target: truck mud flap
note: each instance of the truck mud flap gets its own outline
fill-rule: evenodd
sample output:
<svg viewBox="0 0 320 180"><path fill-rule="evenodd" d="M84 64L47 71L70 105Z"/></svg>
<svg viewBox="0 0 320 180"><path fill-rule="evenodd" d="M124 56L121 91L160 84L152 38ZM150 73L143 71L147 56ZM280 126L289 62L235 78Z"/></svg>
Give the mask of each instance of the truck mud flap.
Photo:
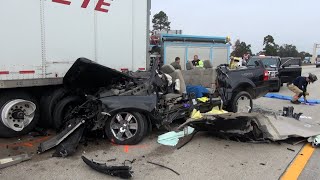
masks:
<svg viewBox="0 0 320 180"><path fill-rule="evenodd" d="M84 156L82 156L83 161L90 167L95 170L102 173L113 176L122 178L123 179L128 179L132 177L132 175L133 171L131 171L131 167L127 166L107 166L106 163L100 163L93 161L95 160L90 160L88 159Z"/></svg>
<svg viewBox="0 0 320 180"><path fill-rule="evenodd" d="M63 141L71 134L83 124L85 123L85 120L81 119L76 119L72 121L68 124L68 125L62 132L58 134L54 137L49 140L44 142L39 145L38 150L38 154L42 153L58 145Z"/></svg>

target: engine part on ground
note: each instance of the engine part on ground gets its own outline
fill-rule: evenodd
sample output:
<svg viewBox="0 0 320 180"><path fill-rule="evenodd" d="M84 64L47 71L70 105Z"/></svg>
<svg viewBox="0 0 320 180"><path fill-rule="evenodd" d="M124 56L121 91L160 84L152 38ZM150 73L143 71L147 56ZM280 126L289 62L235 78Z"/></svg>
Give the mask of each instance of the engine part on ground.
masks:
<svg viewBox="0 0 320 180"><path fill-rule="evenodd" d="M39 154L44 152L58 145L64 140L77 129L83 124L85 123L85 120L83 119L75 119L73 120L69 121L67 126L64 130L54 137L42 143L41 142L38 148L38 152Z"/></svg>
<svg viewBox="0 0 320 180"><path fill-rule="evenodd" d="M132 168L128 166L107 166L106 163L99 163L93 160L90 160L84 156L82 156L82 160L90 167L95 170L102 173L113 176L122 178L123 179L128 179L132 177L133 171L131 171Z"/></svg>
<svg viewBox="0 0 320 180"><path fill-rule="evenodd" d="M29 133L33 129L34 129L40 118L39 107L37 100L26 92L18 91L3 91L1 95L0 102L0 137L11 137L20 136Z"/></svg>
<svg viewBox="0 0 320 180"><path fill-rule="evenodd" d="M294 108L295 107L291 106L289 107L283 107L283 116L288 117L293 117L293 116L294 112L293 114Z"/></svg>
<svg viewBox="0 0 320 180"><path fill-rule="evenodd" d="M22 154L20 155L19 155L11 157L0 159L0 169L2 169L10 166L15 165L17 164L31 159L31 158L32 157L27 154Z"/></svg>

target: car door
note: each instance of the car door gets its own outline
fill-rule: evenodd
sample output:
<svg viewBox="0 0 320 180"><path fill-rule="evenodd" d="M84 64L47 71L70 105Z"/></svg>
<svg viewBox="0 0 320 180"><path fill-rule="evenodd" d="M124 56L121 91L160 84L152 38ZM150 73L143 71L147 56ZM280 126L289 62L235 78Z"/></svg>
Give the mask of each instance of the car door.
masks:
<svg viewBox="0 0 320 180"><path fill-rule="evenodd" d="M279 76L281 80L281 83L288 83L292 82L296 77L301 76L302 71L301 64L300 65L299 61L294 61L294 58L291 62L289 58L286 62L282 62L279 69ZM298 63L295 63L296 62Z"/></svg>

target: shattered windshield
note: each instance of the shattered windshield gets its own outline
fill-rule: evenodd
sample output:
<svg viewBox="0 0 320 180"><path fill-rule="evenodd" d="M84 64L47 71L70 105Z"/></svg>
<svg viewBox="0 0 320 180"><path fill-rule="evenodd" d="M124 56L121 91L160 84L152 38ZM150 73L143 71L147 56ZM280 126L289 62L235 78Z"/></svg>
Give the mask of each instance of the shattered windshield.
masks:
<svg viewBox="0 0 320 180"><path fill-rule="evenodd" d="M276 58L251 58L248 63L247 65L250 66L255 66L255 62L261 60L264 66L267 67L277 66L278 62L278 59Z"/></svg>

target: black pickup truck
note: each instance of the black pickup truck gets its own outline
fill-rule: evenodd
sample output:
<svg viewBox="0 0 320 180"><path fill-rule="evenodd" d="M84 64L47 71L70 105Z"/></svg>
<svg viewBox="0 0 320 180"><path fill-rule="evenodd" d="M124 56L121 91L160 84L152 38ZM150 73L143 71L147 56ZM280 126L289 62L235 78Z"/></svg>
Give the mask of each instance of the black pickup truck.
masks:
<svg viewBox="0 0 320 180"><path fill-rule="evenodd" d="M293 81L296 77L301 76L302 69L301 66L301 59L295 58L282 58L275 56L252 56L254 57L250 58L247 64L247 67L252 67L256 66L255 62L261 60L264 66L268 71L270 78L270 91L272 91L279 92L281 87L284 83L288 83Z"/></svg>
<svg viewBox="0 0 320 180"><path fill-rule="evenodd" d="M257 61L253 67L247 67L239 69L229 69L227 65L221 65L216 68L217 74L217 86L216 90L221 96L228 110L234 112L245 112L247 108L251 110L249 110L250 113L253 106L252 99L256 99L263 96L269 92L270 84L268 71L265 69L261 61Z"/></svg>

